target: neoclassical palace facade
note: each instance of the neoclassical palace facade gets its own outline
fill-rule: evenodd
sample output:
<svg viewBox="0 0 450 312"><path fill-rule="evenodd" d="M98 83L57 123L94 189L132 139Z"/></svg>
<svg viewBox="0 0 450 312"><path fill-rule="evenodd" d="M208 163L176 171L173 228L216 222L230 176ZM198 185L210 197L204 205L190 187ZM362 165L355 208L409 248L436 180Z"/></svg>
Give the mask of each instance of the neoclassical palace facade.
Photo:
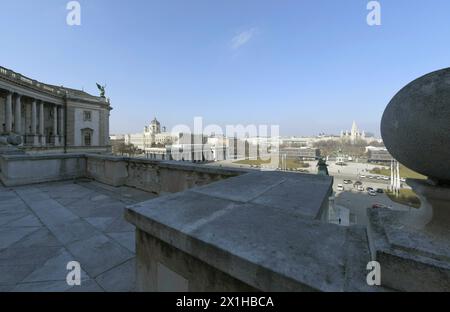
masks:
<svg viewBox="0 0 450 312"><path fill-rule="evenodd" d="M63 87L59 87L39 82L0 66L0 133L5 134L19 134L22 138L22 148L29 153L66 152L84 152L105 153L110 152L109 133L109 119L111 108L109 101L103 97L93 96L83 91Z"/></svg>

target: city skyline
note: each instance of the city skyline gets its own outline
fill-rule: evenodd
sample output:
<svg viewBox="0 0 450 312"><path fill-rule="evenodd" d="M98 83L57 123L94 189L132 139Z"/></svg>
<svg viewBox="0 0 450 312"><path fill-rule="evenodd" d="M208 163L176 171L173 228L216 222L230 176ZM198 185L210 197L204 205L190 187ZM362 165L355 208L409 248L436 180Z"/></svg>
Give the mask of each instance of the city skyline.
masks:
<svg viewBox="0 0 450 312"><path fill-rule="evenodd" d="M446 40L435 40L450 36L450 23L446 17L450 4L445 1L436 1L431 9L422 1L381 1L382 22L381 26L369 26L366 21L368 0L356 0L345 5L324 1L287 1L281 4L277 1L209 3L205 1L182 1L159 2L136 1L126 6L105 1L81 1L81 26L66 25L67 1L31 1L21 0L2 4L5 11L10 12L0 22L1 30L14 23L15 33L2 31L4 42L14 42L18 36L23 39L0 51L1 65L43 82L59 84L97 94L96 82L107 85L106 93L114 109L111 115L111 133L132 133L140 131L155 115L170 129L177 124L189 124L197 116L202 116L207 124L270 124L279 125L281 136L314 135L323 132L337 135L356 120L360 128L379 136L379 125L384 107L401 87L421 75L446 66L450 45Z"/></svg>

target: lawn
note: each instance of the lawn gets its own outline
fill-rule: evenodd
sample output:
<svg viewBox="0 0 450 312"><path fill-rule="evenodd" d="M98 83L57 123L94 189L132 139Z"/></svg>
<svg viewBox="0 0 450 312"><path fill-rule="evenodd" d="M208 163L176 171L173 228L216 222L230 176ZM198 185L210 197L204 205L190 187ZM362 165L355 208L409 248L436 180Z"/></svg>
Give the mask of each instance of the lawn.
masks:
<svg viewBox="0 0 450 312"><path fill-rule="evenodd" d="M246 160L242 160L234 162L235 164L239 164L253 166L259 166L269 164L271 163L271 160L253 159L254 160L248 159ZM286 165L288 170L296 169L300 168L304 169L309 167L309 164L295 159L287 159L287 161Z"/></svg>
<svg viewBox="0 0 450 312"><path fill-rule="evenodd" d="M400 165L400 174L401 178L424 179L426 179L426 177L402 165ZM378 167L373 169L370 171L372 174L377 174L381 175L390 176L391 174L390 168L382 167Z"/></svg>
<svg viewBox="0 0 450 312"><path fill-rule="evenodd" d="M401 189L398 197L391 192L387 192L386 195L393 201L398 203L416 208L420 208L421 206L421 202L417 195L410 189Z"/></svg>

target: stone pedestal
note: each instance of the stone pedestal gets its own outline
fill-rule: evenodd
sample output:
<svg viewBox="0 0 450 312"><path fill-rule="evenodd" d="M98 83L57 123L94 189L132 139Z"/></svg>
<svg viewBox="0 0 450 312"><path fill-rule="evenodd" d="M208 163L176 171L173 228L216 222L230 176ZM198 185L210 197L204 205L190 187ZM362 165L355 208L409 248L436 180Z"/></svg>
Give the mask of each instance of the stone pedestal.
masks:
<svg viewBox="0 0 450 312"><path fill-rule="evenodd" d="M401 212L388 209L370 209L368 213L369 221L368 236L373 260L380 262L382 275L382 285L402 291L450 291L450 187L434 186L423 180L408 180L408 182L421 199L422 205L420 209L413 209L409 212Z"/></svg>
<svg viewBox="0 0 450 312"><path fill-rule="evenodd" d="M33 146L39 146L39 137L37 135L33 135Z"/></svg>
<svg viewBox="0 0 450 312"><path fill-rule="evenodd" d="M59 136L55 135L54 137L53 135L53 140L54 146L60 146Z"/></svg>
<svg viewBox="0 0 450 312"><path fill-rule="evenodd" d="M39 146L39 137L35 135L31 134L29 134L25 136L26 140L25 141L26 145L31 146Z"/></svg>

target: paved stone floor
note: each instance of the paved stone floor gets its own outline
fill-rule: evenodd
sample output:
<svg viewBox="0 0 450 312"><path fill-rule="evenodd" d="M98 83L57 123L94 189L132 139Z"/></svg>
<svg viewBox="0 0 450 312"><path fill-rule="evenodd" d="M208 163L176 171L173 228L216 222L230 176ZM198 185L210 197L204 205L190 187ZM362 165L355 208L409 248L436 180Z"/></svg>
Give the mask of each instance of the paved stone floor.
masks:
<svg viewBox="0 0 450 312"><path fill-rule="evenodd" d="M134 228L122 218L125 206L157 197L156 195L126 187L116 188L87 180L50 183L10 188L0 186L0 291L134 291L135 261ZM82 269L82 286L69 286L66 282L67 271L66 266L69 261L79 261Z"/></svg>

